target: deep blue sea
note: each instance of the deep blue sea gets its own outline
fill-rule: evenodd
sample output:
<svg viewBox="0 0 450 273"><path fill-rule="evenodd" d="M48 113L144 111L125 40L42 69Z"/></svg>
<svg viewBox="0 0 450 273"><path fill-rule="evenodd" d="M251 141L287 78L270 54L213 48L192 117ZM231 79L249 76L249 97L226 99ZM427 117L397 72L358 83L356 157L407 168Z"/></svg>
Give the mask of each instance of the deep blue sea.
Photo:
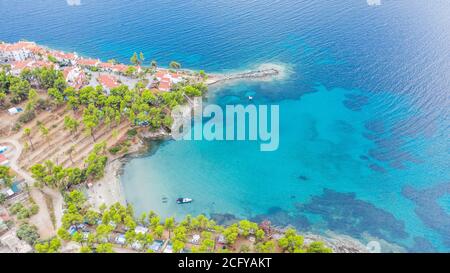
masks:
<svg viewBox="0 0 450 273"><path fill-rule="evenodd" d="M247 96L252 95L257 104L278 104L280 108L280 148L274 152L260 152L258 143L251 142L168 141L155 144L147 156L133 159L126 165L122 179L126 196L139 212L153 209L164 216L206 213L222 223L236 218L267 219L280 226L291 224L303 231L325 232L330 231L355 237L364 241L377 240L382 243L383 251L393 250L388 244L396 244L409 251L450 251L450 1L444 0L381 0L381 5L370 5L364 0L270 0L152 0L33 0L0 1L0 40L11 42L23 39L105 60L114 58L127 63L133 51L143 51L148 62L155 58L162 67L172 60L182 62L182 67L217 72L247 69L267 62L282 64L288 68L290 74L285 80L269 82L241 82L210 90L208 102L222 104L248 103ZM172 200L179 196L187 196L195 199L191 205L178 206L172 202L162 203L163 196Z"/></svg>

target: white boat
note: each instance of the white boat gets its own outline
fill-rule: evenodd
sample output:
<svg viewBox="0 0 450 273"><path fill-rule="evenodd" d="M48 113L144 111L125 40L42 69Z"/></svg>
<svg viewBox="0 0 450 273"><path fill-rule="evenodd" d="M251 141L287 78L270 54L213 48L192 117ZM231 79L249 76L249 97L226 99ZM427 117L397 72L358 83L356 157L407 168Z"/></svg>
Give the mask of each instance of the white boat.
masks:
<svg viewBox="0 0 450 273"><path fill-rule="evenodd" d="M248 96L248 100L251 100L249 101L253 100L253 96Z"/></svg>
<svg viewBox="0 0 450 273"><path fill-rule="evenodd" d="M190 198L179 198L176 200L178 204L183 204L190 203L194 200Z"/></svg>

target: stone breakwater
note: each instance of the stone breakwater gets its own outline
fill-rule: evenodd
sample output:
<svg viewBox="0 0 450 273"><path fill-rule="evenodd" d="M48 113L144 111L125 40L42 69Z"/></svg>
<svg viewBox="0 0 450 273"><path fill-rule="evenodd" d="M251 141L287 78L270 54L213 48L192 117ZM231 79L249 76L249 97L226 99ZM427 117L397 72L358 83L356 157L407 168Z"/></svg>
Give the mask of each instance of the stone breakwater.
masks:
<svg viewBox="0 0 450 273"><path fill-rule="evenodd" d="M251 71L231 74L210 74L206 84L213 85L230 81L243 80L264 80L271 79L277 77L281 75L281 71L276 68L268 68L264 69L260 69Z"/></svg>

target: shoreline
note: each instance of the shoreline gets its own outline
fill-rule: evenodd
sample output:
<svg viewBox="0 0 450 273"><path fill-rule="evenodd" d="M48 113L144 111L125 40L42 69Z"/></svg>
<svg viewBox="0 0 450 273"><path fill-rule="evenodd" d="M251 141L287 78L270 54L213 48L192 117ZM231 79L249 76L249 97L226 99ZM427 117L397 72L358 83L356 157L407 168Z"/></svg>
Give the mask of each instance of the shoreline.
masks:
<svg viewBox="0 0 450 273"><path fill-rule="evenodd" d="M171 134L163 130L159 130L154 132L139 132L138 136L139 140L136 144L132 145L127 153L116 157L108 161L105 170L105 176L101 179L95 182L92 187L88 188L88 200L94 207L98 207L104 203L109 206L118 202L125 206L128 202L125 196L123 183L120 178L125 166L129 160L147 153L152 148L149 141L163 141L171 138ZM242 81L269 81L283 79L287 76L286 68L280 65L270 64L259 65L257 70L251 70L226 74L213 74L216 78L209 80L205 83L209 86L213 85L215 86ZM328 231L322 233L303 232L299 231L300 235L304 236L305 243L316 241L322 241L336 253L367 253L371 251L359 240L350 236L342 234L337 234L332 231ZM273 230L278 234L284 233L284 230L291 226L281 227L274 226ZM182 106L185 107L185 111L192 111L192 106L188 103Z"/></svg>
<svg viewBox="0 0 450 273"><path fill-rule="evenodd" d="M149 151L151 148L149 141L156 140L164 140L171 135L167 133L156 132L155 134L143 136L141 133L139 137L140 141L136 144L132 145L129 152L125 154L112 159L107 164L105 170L105 176L101 179L95 182L92 187L87 188L88 200L93 206L97 208L104 203L108 206L118 202L125 206L128 202L124 194L123 183L120 178L128 161ZM298 231L304 238L305 243L309 243L315 241L322 241L336 253L369 253L370 251L362 241L347 235L341 234L337 234L329 230L322 233L315 233L308 231L306 232ZM281 234L290 226L282 227L273 226L273 229L276 234Z"/></svg>

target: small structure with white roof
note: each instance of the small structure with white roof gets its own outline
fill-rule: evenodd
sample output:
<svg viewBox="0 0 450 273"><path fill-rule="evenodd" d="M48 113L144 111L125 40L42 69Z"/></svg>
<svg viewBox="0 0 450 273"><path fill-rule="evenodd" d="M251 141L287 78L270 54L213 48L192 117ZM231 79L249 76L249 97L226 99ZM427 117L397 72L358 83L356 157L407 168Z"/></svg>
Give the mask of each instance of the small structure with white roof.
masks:
<svg viewBox="0 0 450 273"><path fill-rule="evenodd" d="M8 108L8 113L11 115L15 115L23 111L23 109L18 107L13 107L9 109Z"/></svg>
<svg viewBox="0 0 450 273"><path fill-rule="evenodd" d="M200 240L201 236L200 238L200 235L196 234L195 233L192 237L191 243L194 244L198 244Z"/></svg>
<svg viewBox="0 0 450 273"><path fill-rule="evenodd" d="M148 232L148 228L141 226L137 226L135 229L135 233L140 234L146 234Z"/></svg>
<svg viewBox="0 0 450 273"><path fill-rule="evenodd" d="M84 86L87 82L87 77L84 71L78 67L67 67L63 70L63 74L67 83L71 86L77 89L79 89Z"/></svg>

